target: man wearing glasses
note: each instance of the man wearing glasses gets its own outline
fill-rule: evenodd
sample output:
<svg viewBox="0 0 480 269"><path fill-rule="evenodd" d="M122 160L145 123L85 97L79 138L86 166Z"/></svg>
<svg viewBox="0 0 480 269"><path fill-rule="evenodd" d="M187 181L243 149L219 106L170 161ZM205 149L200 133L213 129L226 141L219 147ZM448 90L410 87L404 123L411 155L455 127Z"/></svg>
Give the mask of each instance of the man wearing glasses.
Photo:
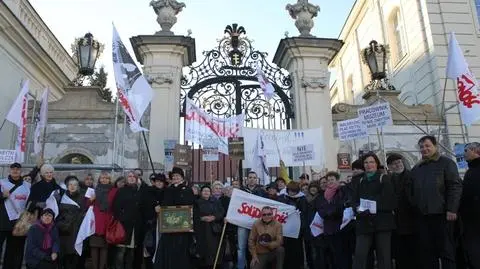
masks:
<svg viewBox="0 0 480 269"><path fill-rule="evenodd" d="M255 221L249 236L248 242L250 251L252 256L251 269L261 269L272 268L267 266L270 264L275 263L276 269L283 269L284 249L282 246L283 242L283 236L282 225L273 218L273 209L267 206L262 208L262 212L261 219Z"/></svg>

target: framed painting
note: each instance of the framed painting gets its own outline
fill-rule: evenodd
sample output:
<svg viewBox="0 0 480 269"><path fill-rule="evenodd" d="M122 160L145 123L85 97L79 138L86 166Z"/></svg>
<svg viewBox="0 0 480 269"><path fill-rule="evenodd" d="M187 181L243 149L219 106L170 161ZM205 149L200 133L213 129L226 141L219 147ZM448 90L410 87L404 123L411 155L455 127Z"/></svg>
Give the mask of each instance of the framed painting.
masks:
<svg viewBox="0 0 480 269"><path fill-rule="evenodd" d="M158 221L159 229L160 233L176 233L193 232L193 210L192 206L166 206L161 208L158 217Z"/></svg>

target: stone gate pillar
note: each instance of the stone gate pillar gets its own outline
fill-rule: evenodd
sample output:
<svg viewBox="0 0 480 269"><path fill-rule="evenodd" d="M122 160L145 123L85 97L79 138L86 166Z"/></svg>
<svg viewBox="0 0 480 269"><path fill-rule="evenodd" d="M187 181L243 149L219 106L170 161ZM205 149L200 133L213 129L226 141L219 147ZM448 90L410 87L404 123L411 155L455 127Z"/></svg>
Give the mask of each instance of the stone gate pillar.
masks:
<svg viewBox="0 0 480 269"><path fill-rule="evenodd" d="M180 86L183 66L189 65L196 60L195 53L195 40L190 37L175 35L169 30L176 21L175 15L182 10L185 4L174 1L169 1L159 0L157 1L152 1L151 5L158 16L157 20L163 29L153 35L143 35L132 37L130 40L137 59L143 66L145 76L151 85L154 92L154 97L151 103L149 133L149 145L152 158L155 163L164 163L164 139L174 139L179 140L180 136Z"/></svg>
<svg viewBox="0 0 480 269"><path fill-rule="evenodd" d="M296 25L300 33L300 37L288 37L281 40L274 57L273 62L289 71L292 81L292 91L294 102L295 117L293 123L293 128L297 129L322 128L324 143L324 151L320 154L324 154L326 162L319 167L313 167L316 171L320 168L336 169L336 157L338 146L338 142L334 139L332 115L329 88L329 80L330 74L328 70L328 64L344 43L338 39L317 38L311 35L310 31L313 26L313 22L312 18L316 16L320 8L305 1L299 1L295 5L286 5L291 15L296 21Z"/></svg>

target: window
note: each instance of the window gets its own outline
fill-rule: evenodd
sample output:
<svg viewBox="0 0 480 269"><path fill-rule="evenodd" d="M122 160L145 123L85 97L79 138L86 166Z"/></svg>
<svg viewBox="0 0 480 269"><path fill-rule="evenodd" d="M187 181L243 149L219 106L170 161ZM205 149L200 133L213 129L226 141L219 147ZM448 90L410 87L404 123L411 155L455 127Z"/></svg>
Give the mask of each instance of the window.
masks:
<svg viewBox="0 0 480 269"><path fill-rule="evenodd" d="M389 38L390 40L390 50L394 65L397 64L406 54L406 43L404 24L400 13L400 9L397 8L392 12L389 20L390 30Z"/></svg>

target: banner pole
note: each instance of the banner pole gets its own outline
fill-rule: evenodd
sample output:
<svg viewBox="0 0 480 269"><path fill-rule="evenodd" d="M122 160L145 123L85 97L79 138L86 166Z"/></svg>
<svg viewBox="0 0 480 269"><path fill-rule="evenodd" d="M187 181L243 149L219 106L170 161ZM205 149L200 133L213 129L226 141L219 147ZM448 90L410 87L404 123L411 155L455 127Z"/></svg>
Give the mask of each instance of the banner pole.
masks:
<svg viewBox="0 0 480 269"><path fill-rule="evenodd" d="M155 170L153 162L151 156L149 147L147 141L145 133L146 132L142 130L142 134L143 138L146 148L146 149L149 159L150 164L152 169L152 173L155 173ZM141 123L142 122L138 122L140 123L140 127L143 127Z"/></svg>
<svg viewBox="0 0 480 269"><path fill-rule="evenodd" d="M119 98L117 93L115 108L115 114L114 127L114 131L112 155L112 174L114 171L114 167L116 162L116 158L117 154L116 155L117 145L117 141L118 123L118 118Z"/></svg>
<svg viewBox="0 0 480 269"><path fill-rule="evenodd" d="M221 235L219 243L217 250L215 259L213 267L213 269L215 269L219 258L220 251L222 246L225 233L226 227L228 222L226 221L224 221L224 225L223 226Z"/></svg>

